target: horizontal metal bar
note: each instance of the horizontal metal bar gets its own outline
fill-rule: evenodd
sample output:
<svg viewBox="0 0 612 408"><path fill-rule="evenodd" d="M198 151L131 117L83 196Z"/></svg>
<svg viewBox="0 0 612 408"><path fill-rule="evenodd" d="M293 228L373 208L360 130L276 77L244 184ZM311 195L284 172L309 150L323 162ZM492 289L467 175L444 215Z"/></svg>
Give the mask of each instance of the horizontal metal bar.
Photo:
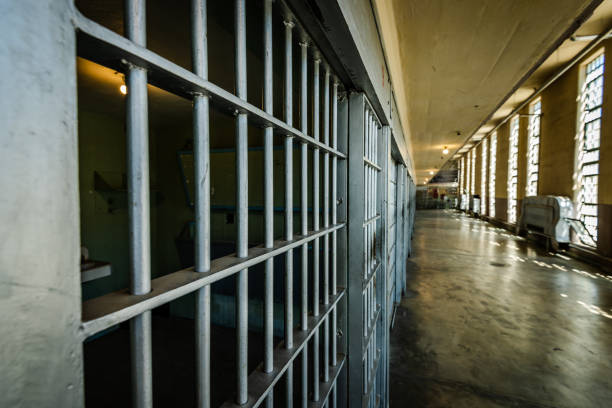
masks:
<svg viewBox="0 0 612 408"><path fill-rule="evenodd" d="M322 382L320 388L320 396L319 401L311 401L308 406L311 408L316 408L330 405L326 405L334 385L337 383L337 380L342 370L346 360L346 356L338 352L336 357L338 362L336 366L330 366L330 377L328 382Z"/></svg>
<svg viewBox="0 0 612 408"><path fill-rule="evenodd" d="M380 218L381 216L382 215L378 214L377 215L365 221L363 225L364 227L374 222Z"/></svg>
<svg viewBox="0 0 612 408"><path fill-rule="evenodd" d="M373 319L370 320L370 322L368 332L366 336L364 336L363 347L362 354L366 355L365 354L368 345L376 324L375 324L379 317L382 309L380 304L377 304L377 308Z"/></svg>
<svg viewBox="0 0 612 408"><path fill-rule="evenodd" d="M377 261L376 259L377 262L375 266L371 271L369 275L364 279L362 287L362 293L366 290L371 280L375 275L380 267L382 263Z"/></svg>
<svg viewBox="0 0 612 408"><path fill-rule="evenodd" d="M371 380L370 381L367 388L366 392L364 392L363 405L364 408L367 408L369 400L369 398L368 398L371 393L373 389L373 385L376 380L376 374L380 361L381 353L381 349L377 349L377 354L370 376Z"/></svg>
<svg viewBox="0 0 612 408"><path fill-rule="evenodd" d="M236 205L212 205L211 208L212 211L226 211L236 212ZM265 206L248 206L249 212L265 212ZM287 207L283 206L273 206L273 212L280 212L285 213ZM302 207L298 206L294 206L292 210L294 213L298 213L302 211ZM306 211L312 213L314 208L308 207Z"/></svg>
<svg viewBox="0 0 612 408"><path fill-rule="evenodd" d="M363 157L364 163L369 166L377 170L378 171L382 171L382 168L376 164L365 157Z"/></svg>
<svg viewBox="0 0 612 408"><path fill-rule="evenodd" d="M194 94L206 94L210 96L212 105L224 109L229 113L246 113L252 123L263 128L272 127L278 135L295 137L300 140L342 159L346 158L345 154L303 133L299 130L276 118L244 100L182 67L141 46L85 17L80 12L75 11L75 22L78 38L78 45L77 54L87 59L122 72L126 70L130 64L147 69L150 83L160 88L185 98L191 99Z"/></svg>
<svg viewBox="0 0 612 408"><path fill-rule="evenodd" d="M238 405L233 401L228 401L221 406L224 408L239 408L257 407L266 399L268 392L271 392L276 383L280 380L287 369L300 354L303 348L323 322L326 317L331 314L331 312L345 293L344 288L333 297L331 302L327 305L321 305L321 312L319 316L309 316L309 327L308 331L294 330L294 347L290 349L285 348L283 343L279 344L274 351L274 368L272 372L268 373L264 373L261 365L248 376L248 383L249 397L247 403L243 405Z"/></svg>
<svg viewBox="0 0 612 408"><path fill-rule="evenodd" d="M273 248L265 248L261 246L250 248L246 258L238 258L233 254L213 260L211 264L210 272L206 273L193 272L193 268L181 270L152 280L152 290L144 295L130 295L127 289L113 292L103 296L89 300L83 303L82 322L80 330L83 339L133 317L195 291L206 285L213 283L232 275L246 268L256 265L306 243L344 227L345 224L337 224L328 228L302 236L295 235L293 241L275 241Z"/></svg>

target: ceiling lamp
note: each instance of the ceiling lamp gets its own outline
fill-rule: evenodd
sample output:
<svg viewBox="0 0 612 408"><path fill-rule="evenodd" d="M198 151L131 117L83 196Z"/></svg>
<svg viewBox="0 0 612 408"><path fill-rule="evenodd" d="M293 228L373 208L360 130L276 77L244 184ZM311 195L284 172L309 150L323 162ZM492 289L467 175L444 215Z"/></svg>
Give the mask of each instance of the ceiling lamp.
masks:
<svg viewBox="0 0 612 408"><path fill-rule="evenodd" d="M127 93L127 86L125 84L121 84L123 85L120 85L119 90L121 94L126 95Z"/></svg>
<svg viewBox="0 0 612 408"><path fill-rule="evenodd" d="M448 146L445 146L442 152L444 155L448 154L449 152L448 148L446 147Z"/></svg>
<svg viewBox="0 0 612 408"><path fill-rule="evenodd" d="M432 171L430 171L429 174L432 175L435 173Z"/></svg>

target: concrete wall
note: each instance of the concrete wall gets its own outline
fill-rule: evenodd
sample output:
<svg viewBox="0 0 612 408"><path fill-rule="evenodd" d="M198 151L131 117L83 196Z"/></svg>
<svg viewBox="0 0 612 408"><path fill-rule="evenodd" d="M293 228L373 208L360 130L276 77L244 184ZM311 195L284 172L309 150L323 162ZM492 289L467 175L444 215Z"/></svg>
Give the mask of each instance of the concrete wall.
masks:
<svg viewBox="0 0 612 408"><path fill-rule="evenodd" d="M579 68L575 67L543 92L542 97L541 140L541 146L539 182L538 190L540 195L560 195L573 197L573 182L575 141L577 118L578 76Z"/></svg>
<svg viewBox="0 0 612 408"><path fill-rule="evenodd" d="M518 153L518 175L517 198L517 220L520 219L522 208L522 204L523 200L526 196L527 174L527 161L528 139L529 116L519 116L519 130ZM529 107L527 106L519 112L519 115L527 115L529 112Z"/></svg>
<svg viewBox="0 0 612 408"><path fill-rule="evenodd" d="M19 2L0 2L0 26L3 30L0 45L0 74L3 80L0 102L0 192L0 311L0 407L77 407L83 404L82 349L78 331L80 322L79 222L77 163L75 36L71 20L71 0L26 0Z"/></svg>
<svg viewBox="0 0 612 408"><path fill-rule="evenodd" d="M510 127L508 121L497 130L497 146L496 169L496 219L506 222L508 218L507 215L508 186L507 182L508 174L509 146L509 135Z"/></svg>

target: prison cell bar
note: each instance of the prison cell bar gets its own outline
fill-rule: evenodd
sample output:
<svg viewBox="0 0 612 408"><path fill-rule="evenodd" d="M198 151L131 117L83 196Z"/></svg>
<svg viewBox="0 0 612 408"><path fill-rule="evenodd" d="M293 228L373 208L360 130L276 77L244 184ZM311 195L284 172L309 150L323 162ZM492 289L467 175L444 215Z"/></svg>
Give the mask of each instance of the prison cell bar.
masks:
<svg viewBox="0 0 612 408"><path fill-rule="evenodd" d="M84 302L80 335L84 339L141 314L145 311L155 308L193 292L207 285L229 277L244 269L261 263L276 256L282 255L290 248L296 248L313 241L319 237L345 227L345 223L339 223L329 228L310 232L305 236L297 236L290 242L283 240L275 241L273 247L268 249L260 245L249 249L249 255L245 258L238 258L233 254L212 260L209 274L193 272L193 268L188 268L159 277L152 280L152 286L156 289L144 295L135 295L128 293L124 290L119 290Z"/></svg>
<svg viewBox="0 0 612 408"><path fill-rule="evenodd" d="M128 191L128 206L130 237L129 243L130 255L131 291L134 295L142 295L151 292L150 225L149 155L148 147L147 71L139 67L130 65L127 74L127 86L129 90L126 102ZM152 407L152 354L151 311L146 311L132 319L130 323L132 382L132 393L133 405L137 408ZM126 35L132 41L142 47L146 47L146 5L144 0L129 0L125 2L126 11Z"/></svg>
<svg viewBox="0 0 612 408"><path fill-rule="evenodd" d="M330 145L330 137L329 133L330 127L330 97L329 86L330 76L329 67L326 65L324 81L324 106L323 108L324 116L323 120L324 124L324 144ZM329 226L329 152L324 152L323 175L323 223L325 229ZM329 300L329 235L325 235L323 249L323 303L327 304ZM324 340L323 353L323 382L329 382L329 320L325 319L323 327L323 336Z"/></svg>
<svg viewBox="0 0 612 408"><path fill-rule="evenodd" d="M287 135L284 140L285 150L285 240L290 241L293 237L293 136ZM284 324L284 338L285 348L289 349L293 348L293 250L286 251L285 278L285 296L284 305L285 309ZM285 21L285 121L289 127L293 127L293 105L292 101L293 97L292 58L292 30L295 24L291 21ZM286 379L286 406L289 408L293 407L293 364L290 363L285 373Z"/></svg>
<svg viewBox="0 0 612 408"><path fill-rule="evenodd" d="M238 258L245 258L248 254L248 158L247 153L248 141L247 114L240 111L237 115L236 144L236 197L237 231L236 253ZM248 371L248 269L245 268L239 272L236 281L236 351L237 385L236 402L240 404L246 403L248 399L248 385L247 381ZM235 38L236 58L235 63L237 96L246 101L247 97L246 27L246 9L245 0L235 0Z"/></svg>
<svg viewBox="0 0 612 408"><path fill-rule="evenodd" d="M338 120L338 111L337 107L338 101L338 80L334 77L332 96L332 147L337 150L338 138L337 132ZM337 184L338 180L337 173L337 157L332 156L332 195L331 199L332 207L332 224L337 223ZM335 230L332 234L332 296L337 295L337 233ZM331 363L333 368L337 366L337 311L335 307L332 312L332 327L331 329L332 343L331 355L332 359ZM337 403L337 389L335 381L332 387L333 394L332 407L335 408Z"/></svg>
<svg viewBox="0 0 612 408"><path fill-rule="evenodd" d="M194 93L199 92L210 95L212 105L223 111L232 113L237 111L246 113L252 124L261 128L272 127L275 133L282 136L291 135L296 138L342 159L346 159L346 155L342 152L335 150L294 128L287 126L285 122L265 112L244 100L214 84L200 77L150 50L138 45L118 34L83 16L79 11L75 10L75 23L78 36L78 52L79 56L113 69L124 71L127 63L146 68L150 74L149 83L169 92L191 100Z"/></svg>
<svg viewBox="0 0 612 408"><path fill-rule="evenodd" d="M200 276L196 277L187 271L180 271L155 280L156 293L134 297L120 293L114 293L84 304L84 319L81 332L83 337L96 333L114 322L149 313L150 309L191 292L200 290L205 293L211 283L236 273L238 298L237 303L237 353L238 369L236 402L248 400L248 387L245 362L247 349L247 340L248 296L240 296L240 292L247 295L246 279L248 266L270 261L274 256L290 251L298 245L306 246L310 240L315 240L318 248L318 240L320 236L327 237L345 225L336 225L319 231L319 212L317 208L315 231L296 240L287 240L283 243L265 243L269 251L247 250L246 245L247 229L246 184L247 158L246 154L247 120L266 127L286 137L296 137L304 143L313 145L318 153L322 150L329 156L345 158L344 154L329 146L329 140L324 144L319 141L318 98L315 103L317 116L316 139L307 136L305 127L301 132L290 126L285 126L271 115L271 108L264 113L246 102L246 58L244 1L237 0L235 13L236 27L236 96L231 95L208 82L202 72L188 72L143 47L136 47L130 42L83 17L77 12L77 24L83 49L94 44L100 45L99 61L114 65L107 59L109 55L121 55L123 63L136 70L136 63L153 73L152 77L165 89L183 96L187 91L194 99L194 133L199 144L196 161L196 173L205 174L208 151L205 134L208 130L208 95L214 96L216 105L223 108L232 107L237 112L237 198L238 217L237 256L229 256L210 264L209 246L201 244L206 242L206 231L200 230L196 239L201 257L194 268ZM210 196L201 198L198 210L205 219L210 217L205 200L211 200ZM204 383L206 375L205 355L200 354L202 365L198 370ZM328 324L330 312L335 312L335 302L331 309L325 308L321 320ZM315 358L317 365L315 376L318 398L319 390L318 352ZM329 91L327 82L326 107L326 122L329 122ZM320 61L317 55L315 64L317 73L316 92L318 97L318 69ZM323 404L327 404L331 389L323 392ZM206 324L206 298L202 310L203 323ZM318 292L313 307L319 317ZM203 337L202 351L206 351L206 342L210 340ZM145 97L147 80L145 72L143 84ZM329 282L324 294L329 302ZM197 36L198 27L195 23L192 35ZM204 184L200 193L204 194L209 188ZM318 324L314 329L318 346ZM146 111L141 109L138 113L147 118ZM192 13L197 24L195 4ZM205 29L205 14L200 28ZM340 369L334 372L333 385ZM326 205L329 205L329 194L327 189ZM316 191L318 208L318 176ZM199 389L205 395L205 385ZM138 391L140 398L146 394ZM329 272L329 264L326 260L326 267ZM195 61L198 50L194 50ZM204 7L198 10L205 13ZM150 273L148 279L150 289Z"/></svg>
<svg viewBox="0 0 612 408"><path fill-rule="evenodd" d="M296 344L294 348L290 350L282 346L278 347L275 354L276 358L275 367L271 375L258 370L253 371L249 376L249 391L254 398L249 398L247 403L243 405L238 404L234 402L227 402L222 405L223 408L243 408L258 407L263 401L267 393L270 393L275 385L285 373L288 367L306 347L308 342L320 327L324 319L328 316L345 294L345 290L340 290L336 296L330 299L330 303L326 306L321 304L321 314L317 317L309 316L309 329L306 331L296 331L295 336ZM308 407L322 407L328 397L331 390L331 381L327 383L321 383L321 401L310 401ZM334 369L331 378L334 382L346 361L346 357L342 355L338 356L339 363Z"/></svg>
<svg viewBox="0 0 612 408"><path fill-rule="evenodd" d="M264 198L265 248L272 248L274 244L274 236L273 169L273 127L266 127L264 133ZM274 281L273 258L268 258L265 263L264 347L264 360L263 369L264 373L271 373L273 369L273 339L274 317L274 304L273 293ZM272 4L273 0L264 0L264 108L267 114L273 115L273 69ZM273 392L269 392L266 399L266 408L272 408L274 404L273 400L274 396Z"/></svg>
<svg viewBox="0 0 612 408"><path fill-rule="evenodd" d="M210 166L209 151L210 145L209 122L209 99L207 95L195 94L194 99L193 131L194 137L194 151L195 193L195 260L194 271L206 273L210 271ZM197 291L196 300L195 326L196 336L197 406L201 408L210 408L210 351L211 285L207 285ZM207 17L206 0L192 0L192 42L193 66L195 74L204 79L208 77L207 24Z"/></svg>
<svg viewBox="0 0 612 408"><path fill-rule="evenodd" d="M308 198L307 194L308 184L308 145L302 141L301 146L301 211L302 235L307 234L308 230ZM305 39L300 42L301 51L300 106L301 131L307 135L307 78L308 44ZM302 245L301 296L301 327L302 331L308 330L308 244ZM308 344L303 347L302 354L302 365L301 386L302 390L301 399L301 404L302 408L306 408L308 403Z"/></svg>
<svg viewBox="0 0 612 408"><path fill-rule="evenodd" d="M320 126L319 111L320 98L319 91L320 80L319 76L320 62L319 56L315 55L313 71L313 134L315 141L319 141ZM316 146L313 152L313 229L315 232L319 230L319 150ZM313 316L319 316L319 240L317 237L313 244ZM319 372L319 332L317 328L314 334L313 341L313 401L319 401Z"/></svg>

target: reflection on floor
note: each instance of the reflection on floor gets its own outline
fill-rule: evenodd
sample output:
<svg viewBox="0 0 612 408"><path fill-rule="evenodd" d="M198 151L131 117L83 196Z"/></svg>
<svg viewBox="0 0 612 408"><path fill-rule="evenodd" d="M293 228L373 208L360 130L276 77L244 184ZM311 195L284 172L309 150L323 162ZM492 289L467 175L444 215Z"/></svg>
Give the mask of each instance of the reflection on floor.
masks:
<svg viewBox="0 0 612 408"><path fill-rule="evenodd" d="M408 293L398 309L391 338L390 381L390 407L612 407L612 279L593 267L561 255L555 255L489 224L452 211L433 210L417 212L412 258L408 262Z"/></svg>

